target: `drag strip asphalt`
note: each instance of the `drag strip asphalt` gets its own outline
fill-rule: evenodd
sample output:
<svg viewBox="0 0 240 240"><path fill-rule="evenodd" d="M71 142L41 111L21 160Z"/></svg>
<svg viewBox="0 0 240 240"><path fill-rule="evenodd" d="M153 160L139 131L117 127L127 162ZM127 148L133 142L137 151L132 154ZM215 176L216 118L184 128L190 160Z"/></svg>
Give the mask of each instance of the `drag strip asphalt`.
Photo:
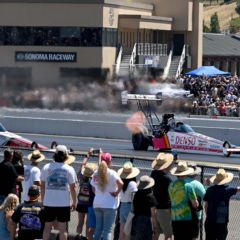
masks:
<svg viewBox="0 0 240 240"><path fill-rule="evenodd" d="M20 135L35 141L39 143L49 147L52 141L56 141L60 144L64 144L76 151L86 152L92 147L96 149L101 148L106 152L110 152L113 154L125 155L129 155L139 157L144 157L150 160L154 159L158 153L157 151L151 149L151 146L148 151L134 151L130 140L124 140L110 139L87 137L79 137L67 136L51 135L37 134L33 134L17 133ZM232 167L240 167L240 155L232 155L229 157L225 157L220 155L216 156L211 155L199 154L178 153L178 159L190 161L193 161L197 163L207 163L213 166L225 165L229 165Z"/></svg>

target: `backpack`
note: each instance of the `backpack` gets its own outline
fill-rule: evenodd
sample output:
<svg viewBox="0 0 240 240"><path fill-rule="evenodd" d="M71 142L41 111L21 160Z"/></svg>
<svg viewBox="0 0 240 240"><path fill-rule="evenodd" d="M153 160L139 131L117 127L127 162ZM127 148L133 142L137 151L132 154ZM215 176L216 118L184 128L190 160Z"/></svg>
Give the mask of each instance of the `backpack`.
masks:
<svg viewBox="0 0 240 240"><path fill-rule="evenodd" d="M85 206L90 204L90 189L91 185L90 184L89 179L86 181L83 180L82 182L80 181L79 191L78 196L78 205L85 205Z"/></svg>

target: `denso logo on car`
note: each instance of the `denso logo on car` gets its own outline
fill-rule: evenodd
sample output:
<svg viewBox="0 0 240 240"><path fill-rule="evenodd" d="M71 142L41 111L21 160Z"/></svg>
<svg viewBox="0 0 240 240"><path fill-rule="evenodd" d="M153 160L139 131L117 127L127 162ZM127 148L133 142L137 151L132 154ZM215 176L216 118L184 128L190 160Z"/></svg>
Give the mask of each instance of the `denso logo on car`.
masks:
<svg viewBox="0 0 240 240"><path fill-rule="evenodd" d="M187 145L195 145L196 141L196 138L194 137L176 136L176 142L175 142L176 144Z"/></svg>

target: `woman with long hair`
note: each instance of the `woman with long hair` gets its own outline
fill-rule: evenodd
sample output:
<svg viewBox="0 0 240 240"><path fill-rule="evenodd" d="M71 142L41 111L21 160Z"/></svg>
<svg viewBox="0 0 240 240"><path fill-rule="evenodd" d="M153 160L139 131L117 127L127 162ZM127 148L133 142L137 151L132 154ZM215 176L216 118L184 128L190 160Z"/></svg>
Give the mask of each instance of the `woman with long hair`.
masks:
<svg viewBox="0 0 240 240"><path fill-rule="evenodd" d="M93 185L93 191L95 192L95 196L93 204L94 209L96 217L96 229L94 237L95 240L103 239L104 240L111 240L111 236L117 212L117 209L119 205L120 199L119 194L122 190L123 182L115 171L109 168L111 164L111 160L112 158L110 153L100 153L100 161L98 169L94 172L91 182L92 187Z"/></svg>
<svg viewBox="0 0 240 240"><path fill-rule="evenodd" d="M125 163L124 163L123 167L118 170L118 173L123 182L123 188L121 192L120 199L121 202L120 207L119 213L120 219L120 233L119 240L124 240L128 239L128 238L124 232L124 228L127 218L132 206L132 202L134 194L138 190L137 188L136 177L139 175L140 171L138 168L134 167L132 163L131 162L127 162Z"/></svg>
<svg viewBox="0 0 240 240"><path fill-rule="evenodd" d="M10 221L11 217L14 212L16 208L19 204L19 199L17 195L13 194L9 194L5 199L3 203L0 207L0 239L6 239L6 240L10 239Z"/></svg>

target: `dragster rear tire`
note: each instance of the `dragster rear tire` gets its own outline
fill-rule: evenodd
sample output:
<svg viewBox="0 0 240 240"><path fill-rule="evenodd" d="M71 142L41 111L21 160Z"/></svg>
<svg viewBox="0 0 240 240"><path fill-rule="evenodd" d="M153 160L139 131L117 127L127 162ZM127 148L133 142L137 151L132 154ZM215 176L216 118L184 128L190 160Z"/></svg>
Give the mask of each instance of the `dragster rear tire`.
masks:
<svg viewBox="0 0 240 240"><path fill-rule="evenodd" d="M223 144L223 148L229 149L230 147L231 149L231 144L227 141L226 140ZM226 157L229 157L231 154L231 152L226 152L228 153L224 153L225 158Z"/></svg>
<svg viewBox="0 0 240 240"><path fill-rule="evenodd" d="M34 141L33 141L31 145L31 148L34 149L38 149L38 143Z"/></svg>
<svg viewBox="0 0 240 240"><path fill-rule="evenodd" d="M147 136L143 136L145 135L141 132L140 133L132 134L132 142L134 150L143 150L147 151L149 146L149 140Z"/></svg>
<svg viewBox="0 0 240 240"><path fill-rule="evenodd" d="M55 141L52 142L50 147L52 148L50 149L55 149L57 147L58 143Z"/></svg>

